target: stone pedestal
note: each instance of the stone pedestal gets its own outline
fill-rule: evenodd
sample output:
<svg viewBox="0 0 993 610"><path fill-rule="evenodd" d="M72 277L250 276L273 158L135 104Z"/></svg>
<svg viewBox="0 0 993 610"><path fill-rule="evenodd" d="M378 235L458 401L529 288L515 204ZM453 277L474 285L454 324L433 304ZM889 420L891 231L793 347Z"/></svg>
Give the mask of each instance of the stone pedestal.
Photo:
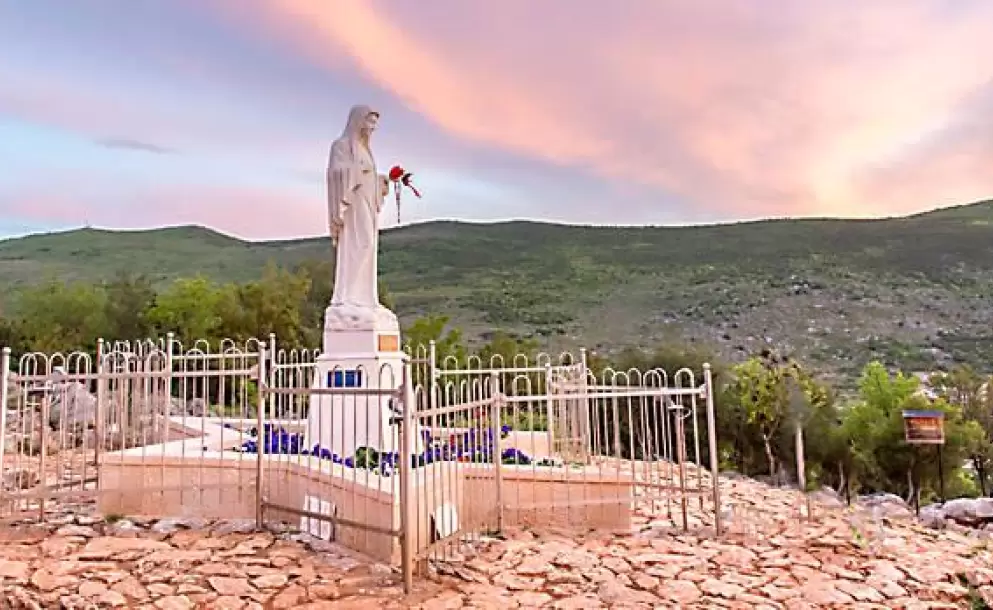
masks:
<svg viewBox="0 0 993 610"><path fill-rule="evenodd" d="M342 305L332 305L326 309L322 354L315 361L315 372L311 387L315 389L343 389L341 393L311 394L304 446L310 449L317 444L343 459L354 456L358 448L367 447L383 452L400 452L399 424L403 406L398 396L371 392L351 392L352 389L393 391L402 387L404 372L409 357L401 351L399 325L395 314L383 306L375 310L352 308ZM423 452L423 440L416 434L416 425L409 431L412 450L417 453ZM413 390L408 383L406 401L413 401Z"/></svg>

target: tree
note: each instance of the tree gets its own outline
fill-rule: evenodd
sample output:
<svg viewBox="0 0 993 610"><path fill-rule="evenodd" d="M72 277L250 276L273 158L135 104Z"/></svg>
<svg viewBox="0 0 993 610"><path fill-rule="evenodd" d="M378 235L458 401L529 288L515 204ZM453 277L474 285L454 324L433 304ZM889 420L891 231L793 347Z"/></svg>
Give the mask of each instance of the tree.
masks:
<svg viewBox="0 0 993 610"><path fill-rule="evenodd" d="M231 312L237 297L235 287L231 286L220 287L213 284L206 278L198 275L192 278L178 279L163 292L159 294L154 304L148 312L148 319L160 336L172 331L188 350L197 341L203 339L216 343L222 338L219 333L223 321L222 312Z"/></svg>
<svg viewBox="0 0 993 610"><path fill-rule="evenodd" d="M983 496L987 496L986 476L989 471L989 466L993 457L993 444L990 440L989 432L977 421L963 416L961 427L962 434L961 443L962 452L971 460L976 471L976 493ZM967 490L954 490L953 493L959 492L968 495L973 495ZM953 473L960 468L952 468Z"/></svg>
<svg viewBox="0 0 993 610"><path fill-rule="evenodd" d="M972 367L967 364L955 366L950 372L940 372L932 374L929 378L929 385L941 396L951 404L959 405L965 412L974 411L975 407L981 407L984 400L983 390L984 380Z"/></svg>
<svg viewBox="0 0 993 610"><path fill-rule="evenodd" d="M502 331L496 331L491 336L488 342L479 349L478 356L482 362L484 369L492 364L497 367L513 367L515 363L525 357L533 366L539 345L535 339L523 339Z"/></svg>
<svg viewBox="0 0 993 610"><path fill-rule="evenodd" d="M965 419L974 422L981 434L976 430L971 430L969 438L966 443L968 455L976 471L980 493L985 496L987 474L990 470L993 459L993 445L989 442L993 435L993 378L984 378L967 365L956 366L949 373L937 373L931 376L930 383L940 397L961 409L962 415Z"/></svg>
<svg viewBox="0 0 993 610"><path fill-rule="evenodd" d="M156 295L153 286L147 277L120 272L115 279L104 286L106 296L105 313L107 322L106 339L139 340L149 337L152 331L152 325L148 318L148 311L153 307Z"/></svg>
<svg viewBox="0 0 993 610"><path fill-rule="evenodd" d="M273 332L277 336L281 345L291 348L303 348L309 345L307 327L302 307L311 289L311 278L302 272L290 272L270 264L265 267L259 280L239 285L234 290L234 298L222 301L220 330L224 336L243 341L253 337L263 339Z"/></svg>
<svg viewBox="0 0 993 610"><path fill-rule="evenodd" d="M945 444L942 448L941 466L948 480L953 480L961 470L962 461L988 442L982 429L977 423L964 417L963 410L940 397L932 400L919 391L919 381L898 371L891 375L880 362L871 362L864 369L859 382L859 400L846 410L843 422L843 433L850 448L854 483L857 489L865 491L887 491L900 493L911 499L920 494L935 494L939 464L927 447L909 445L905 439L903 410L937 410L944 413Z"/></svg>
<svg viewBox="0 0 993 610"><path fill-rule="evenodd" d="M918 389L918 380L912 376L904 376L900 371L892 376L880 362L874 361L866 365L858 382L859 400L846 410L843 422L844 436L850 448L852 469L850 475L855 489L868 491L883 490L895 491L894 484L911 494L914 485L912 474L915 454L904 440L902 411L909 406L927 406L911 402Z"/></svg>
<svg viewBox="0 0 993 610"><path fill-rule="evenodd" d="M412 354L415 358L426 357L431 341L435 342L436 361L439 365L443 365L446 359L452 359L464 366L467 350L461 330L450 326L448 317L443 315L429 315L417 319L403 331L407 343Z"/></svg>
<svg viewBox="0 0 993 610"><path fill-rule="evenodd" d="M4 317L0 317L0 348L7 347L11 348L12 352L16 354L22 353L26 347L25 340L20 328L14 319Z"/></svg>
<svg viewBox="0 0 993 610"><path fill-rule="evenodd" d="M50 352L65 352L78 350L94 352L97 338L105 335L108 325L105 292L97 286L80 282L68 283L57 280L23 290L17 302L17 311L21 312L16 324L31 350Z"/></svg>
<svg viewBox="0 0 993 610"><path fill-rule="evenodd" d="M777 441L781 430L787 422L797 422L801 415L800 411L814 412L828 407L831 403L829 392L810 375L795 361L768 352L759 357L752 358L733 369L734 381L732 390L744 412L747 423L757 431L762 441L762 445L770 475L778 475L780 462ZM791 388L795 389L797 396L791 395Z"/></svg>
<svg viewBox="0 0 993 610"><path fill-rule="evenodd" d="M898 370L892 377L883 364L876 360L867 364L863 370L858 384L859 394L863 401L872 405L876 409L887 416L896 411L902 410L905 402L918 392L920 385L919 380L913 376L907 376Z"/></svg>

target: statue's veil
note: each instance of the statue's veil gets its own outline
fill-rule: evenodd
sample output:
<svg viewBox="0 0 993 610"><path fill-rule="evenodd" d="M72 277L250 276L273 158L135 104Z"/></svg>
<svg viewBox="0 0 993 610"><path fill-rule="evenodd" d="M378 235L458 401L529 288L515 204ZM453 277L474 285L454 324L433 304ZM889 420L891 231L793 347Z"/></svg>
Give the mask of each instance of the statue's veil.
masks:
<svg viewBox="0 0 993 610"><path fill-rule="evenodd" d="M327 187L330 227L333 244L337 242L337 237L347 208L352 202L352 191L359 178L355 164L361 140L361 130L369 114L379 114L367 105L356 105L351 108L345 127L340 137L333 143L327 173ZM372 159L371 149L367 146L367 152Z"/></svg>
<svg viewBox="0 0 993 610"><path fill-rule="evenodd" d="M351 151L354 157L356 152L354 148L355 144L360 141L360 130L364 125L367 118L370 114L380 114L368 106L364 105L356 105L351 108L345 127L339 139L347 140L350 144L352 149ZM371 157L371 148L369 152Z"/></svg>

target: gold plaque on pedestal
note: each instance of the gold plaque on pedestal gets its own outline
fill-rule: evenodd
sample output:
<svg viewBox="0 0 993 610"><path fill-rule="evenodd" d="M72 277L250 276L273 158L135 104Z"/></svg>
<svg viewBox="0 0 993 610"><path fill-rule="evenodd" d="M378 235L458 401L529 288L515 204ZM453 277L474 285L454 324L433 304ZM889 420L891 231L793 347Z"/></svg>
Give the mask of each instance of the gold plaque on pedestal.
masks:
<svg viewBox="0 0 993 610"><path fill-rule="evenodd" d="M377 349L381 352L393 352L400 351L399 335L393 334L380 334L377 338Z"/></svg>

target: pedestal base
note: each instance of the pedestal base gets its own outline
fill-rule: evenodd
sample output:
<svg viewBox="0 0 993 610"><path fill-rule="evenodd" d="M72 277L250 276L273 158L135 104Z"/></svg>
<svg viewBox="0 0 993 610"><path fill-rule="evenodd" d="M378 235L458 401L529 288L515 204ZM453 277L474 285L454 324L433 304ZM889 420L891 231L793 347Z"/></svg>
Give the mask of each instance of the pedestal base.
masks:
<svg viewBox="0 0 993 610"><path fill-rule="evenodd" d="M312 389L332 389L331 393L311 394L304 446L311 450L316 444L342 459L355 458L357 450L364 447L379 452L399 453L400 449L400 432L404 402L413 400L412 387L405 387L406 396L400 396L408 357L400 350L399 328L395 314L383 307L371 310L334 304L326 310L323 353L316 359ZM416 433L416 424L410 432L410 449L416 453L423 452L423 439Z"/></svg>
<svg viewBox="0 0 993 610"><path fill-rule="evenodd" d="M402 414L402 405L399 395L388 393L400 389L403 361L399 358L384 361L373 357L362 358L354 357L342 358L322 355L316 362L312 389L343 389L341 393L311 394L305 437L306 447L310 449L317 445L344 459L355 455L357 448L367 447L383 452L399 452L399 431ZM368 390L383 390L382 393L352 393L347 391L354 388Z"/></svg>
<svg viewBox="0 0 993 610"><path fill-rule="evenodd" d="M375 308L360 307L347 304L333 304L325 309L323 343L323 355L331 355L385 353L400 352L399 337L399 323L395 313L383 306ZM375 340L381 336L396 336L396 343L393 349L380 349L376 343L368 343L369 338Z"/></svg>

